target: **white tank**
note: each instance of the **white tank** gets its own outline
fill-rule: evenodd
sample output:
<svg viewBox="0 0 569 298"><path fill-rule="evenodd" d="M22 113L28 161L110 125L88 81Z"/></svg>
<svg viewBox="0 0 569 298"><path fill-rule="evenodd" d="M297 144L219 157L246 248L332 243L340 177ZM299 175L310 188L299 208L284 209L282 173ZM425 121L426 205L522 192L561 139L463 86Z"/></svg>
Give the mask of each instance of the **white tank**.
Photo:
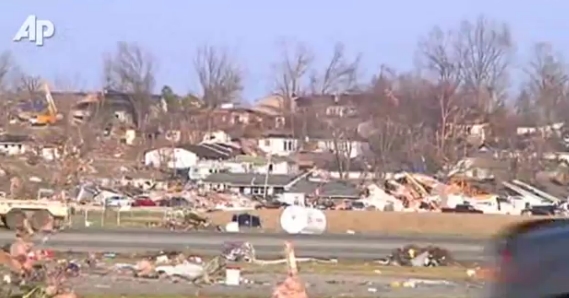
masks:
<svg viewBox="0 0 569 298"><path fill-rule="evenodd" d="M320 210L311 208L307 208L299 206L288 206L282 213L280 219L281 226L283 230L290 234L322 234L326 229L327 222L325 214Z"/></svg>

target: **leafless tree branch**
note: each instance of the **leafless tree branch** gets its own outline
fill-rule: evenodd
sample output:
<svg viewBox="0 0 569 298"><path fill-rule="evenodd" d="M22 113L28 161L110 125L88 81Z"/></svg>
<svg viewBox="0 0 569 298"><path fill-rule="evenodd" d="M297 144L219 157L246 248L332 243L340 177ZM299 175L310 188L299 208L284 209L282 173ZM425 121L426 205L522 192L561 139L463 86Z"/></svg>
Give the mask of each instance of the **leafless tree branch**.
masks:
<svg viewBox="0 0 569 298"><path fill-rule="evenodd" d="M154 58L151 54L135 43L119 42L117 45L116 52L112 54L107 54L104 58L104 79L106 86L117 91L129 93L139 93L150 94L155 86L155 80L156 62Z"/></svg>
<svg viewBox="0 0 569 298"><path fill-rule="evenodd" d="M490 113L503 103L503 97L508 84L509 75L508 71L514 48L510 31L507 25L498 23L490 20L480 15L475 22L463 21L456 36L455 47L459 61L462 80L464 84L464 88L476 94L477 98L478 104L484 111Z"/></svg>
<svg viewBox="0 0 569 298"><path fill-rule="evenodd" d="M17 83L16 81L15 84L15 91L19 93L20 92L29 93L27 94L32 94L40 91L42 86L43 80L40 76L36 76L23 74L18 77Z"/></svg>
<svg viewBox="0 0 569 298"><path fill-rule="evenodd" d="M567 93L569 86L569 75L567 67L562 56L556 53L551 45L544 43L540 43L535 46L532 57L525 71L528 78L526 89L529 95L530 106L534 109L534 113L540 125L550 125L557 121L563 121L568 120L565 112L569 112L569 100L567 97Z"/></svg>
<svg viewBox="0 0 569 298"><path fill-rule="evenodd" d="M0 53L0 92L3 92L10 88L13 81L14 76L18 74L19 68L11 52L7 51Z"/></svg>
<svg viewBox="0 0 569 298"><path fill-rule="evenodd" d="M336 94L347 93L355 91L358 89L358 75L361 59L361 55L357 55L351 60L346 57L344 44L339 43L335 45L332 56L323 71L319 73L318 71L314 70L310 78L311 89L313 94Z"/></svg>
<svg viewBox="0 0 569 298"><path fill-rule="evenodd" d="M307 76L314 60L314 57L311 51L304 45L299 43L292 46L283 42L281 52L281 58L273 67L275 71L274 86L277 94L281 95L285 101L283 109L289 112L292 108L291 99L304 93L307 86Z"/></svg>
<svg viewBox="0 0 569 298"><path fill-rule="evenodd" d="M107 88L117 91L129 94L129 98L132 104L135 118L134 122L140 129L148 120L152 104L150 99L155 83L156 62L154 58L151 54L135 43L119 42L115 53L105 55L103 67L104 73L104 81Z"/></svg>
<svg viewBox="0 0 569 298"><path fill-rule="evenodd" d="M244 78L243 71L239 64L231 57L226 49L221 49L210 46L203 46L198 48L194 62L194 68L197 74L202 95L202 101L208 108L213 109L224 103L235 102L241 100L241 93L243 90L243 82Z"/></svg>

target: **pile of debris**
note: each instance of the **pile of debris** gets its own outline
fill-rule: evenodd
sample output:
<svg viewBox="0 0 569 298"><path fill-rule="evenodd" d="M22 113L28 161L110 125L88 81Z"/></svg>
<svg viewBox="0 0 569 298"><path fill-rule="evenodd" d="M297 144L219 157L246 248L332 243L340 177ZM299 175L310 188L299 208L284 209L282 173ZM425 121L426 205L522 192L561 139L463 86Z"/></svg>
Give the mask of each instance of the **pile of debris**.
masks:
<svg viewBox="0 0 569 298"><path fill-rule="evenodd" d="M195 230L211 230L222 231L222 227L212 224L209 218L203 216L192 210L184 208L179 209L169 210L165 213L164 221L161 223L162 227L166 228L170 230L180 230L184 231Z"/></svg>
<svg viewBox="0 0 569 298"><path fill-rule="evenodd" d="M272 296L274 298L308 298L304 284L298 275L298 272L294 250L290 242L285 242L285 252L287 264L288 273L287 278L274 289Z"/></svg>
<svg viewBox="0 0 569 298"><path fill-rule="evenodd" d="M405 266L420 267L426 267L449 266L455 265L456 263L451 254L448 250L435 246L422 247L415 245L409 245L404 247L395 249L389 256L379 261L383 265Z"/></svg>
<svg viewBox="0 0 569 298"><path fill-rule="evenodd" d="M17 231L15 241L10 245L0 252L0 263L10 270L3 278L3 284L0 288L2 297L29 297L33 298L38 297L71 298L76 296L72 289L66 286L65 281L76 272L70 264L66 262L56 262L53 257L53 253L47 250L35 248L30 239L34 234L28 223L21 230Z"/></svg>
<svg viewBox="0 0 569 298"><path fill-rule="evenodd" d="M552 195L530 184L516 179L509 181L498 181L494 179L476 180L459 176L452 176L435 178L424 174L416 173L401 172L389 176L383 185L372 183L367 186L367 196L355 202L362 203L364 207L384 211L409 211L413 212L422 211L500 214L515 215L531 214L536 215L545 215L566 214L569 207L565 199Z"/></svg>
<svg viewBox="0 0 569 298"><path fill-rule="evenodd" d="M181 253L166 253L155 256L143 258L135 264L119 263L114 266L115 272L121 274L132 274L133 277L154 279L161 278L170 279L174 281L184 280L194 283L199 283L211 284L221 277L221 273L226 265L224 258L219 256L215 257L208 262L204 262L200 257L192 256L186 256Z"/></svg>

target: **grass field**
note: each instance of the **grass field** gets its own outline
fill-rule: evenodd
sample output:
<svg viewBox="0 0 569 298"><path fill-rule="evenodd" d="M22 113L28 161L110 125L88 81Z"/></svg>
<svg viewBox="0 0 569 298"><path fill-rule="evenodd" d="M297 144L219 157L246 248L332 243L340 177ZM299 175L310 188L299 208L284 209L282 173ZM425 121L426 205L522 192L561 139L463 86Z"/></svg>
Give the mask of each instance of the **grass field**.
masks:
<svg viewBox="0 0 569 298"><path fill-rule="evenodd" d="M411 213L364 211L325 211L327 218L327 233L346 233L350 231L358 233L412 234L437 235L448 235L485 238L494 235L506 227L510 225L539 217L527 217L500 215L430 213ZM82 214L77 214L73 219L73 226L77 227L84 226L85 217L93 226L100 226L115 227L119 225L128 227L139 226L145 226L147 222L160 222L164 215L164 211L149 211L133 209L133 211L121 212L120 217L116 211L107 211L104 217L100 211L90 211L86 217ZM248 212L260 216L263 226L263 230L270 232L282 232L279 221L281 210L256 210ZM231 220L232 212L213 212L205 214L216 224L224 225Z"/></svg>
<svg viewBox="0 0 569 298"><path fill-rule="evenodd" d="M390 266L383 266L372 263L353 262L351 263L299 263L299 270L300 274L307 273L312 273L321 275L350 274L361 276L370 275L378 275L392 277L427 279L440 279L461 281L469 279L466 273L467 268L450 266L448 267L412 267ZM274 273L280 275L286 275L286 269L284 265L273 265L265 266L250 264L242 264L241 267L244 274L248 272L255 273Z"/></svg>

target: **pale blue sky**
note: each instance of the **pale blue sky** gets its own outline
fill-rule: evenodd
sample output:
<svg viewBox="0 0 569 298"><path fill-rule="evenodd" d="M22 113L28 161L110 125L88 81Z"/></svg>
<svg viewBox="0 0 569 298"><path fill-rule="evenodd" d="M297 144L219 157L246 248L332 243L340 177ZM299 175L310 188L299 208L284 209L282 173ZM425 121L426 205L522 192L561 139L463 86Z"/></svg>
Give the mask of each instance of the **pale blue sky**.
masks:
<svg viewBox="0 0 569 298"><path fill-rule="evenodd" d="M474 19L479 13L510 24L518 45L518 54L516 64L520 65L528 57L524 55L534 42L549 41L562 53L569 53L569 21L566 15L569 8L569 2L552 0L541 2L534 1L446 0L416 1L404 0L391 1L369 0L350 1L330 0L281 0L263 1L259 0L159 1L138 0L106 1L75 1L7 0L0 2L0 32L1 50L11 50L26 71L46 78L71 81L85 89L101 88L101 57L104 52L113 50L117 41L135 41L148 49L157 57L159 64L158 85L170 84L178 93L196 88L191 62L195 47L204 43L222 45L231 49L247 68L246 99L253 100L267 93L271 88L270 67L279 54L278 41L284 39L301 41L310 45L318 55L329 55L335 42L343 41L351 52L363 53L365 72L370 75L383 63L400 68L410 68L413 64L413 56L418 39L436 25L446 27L457 26L461 19ZM12 38L28 14L36 14L39 18L51 20L56 26L56 35L40 48L29 42L13 43Z"/></svg>

